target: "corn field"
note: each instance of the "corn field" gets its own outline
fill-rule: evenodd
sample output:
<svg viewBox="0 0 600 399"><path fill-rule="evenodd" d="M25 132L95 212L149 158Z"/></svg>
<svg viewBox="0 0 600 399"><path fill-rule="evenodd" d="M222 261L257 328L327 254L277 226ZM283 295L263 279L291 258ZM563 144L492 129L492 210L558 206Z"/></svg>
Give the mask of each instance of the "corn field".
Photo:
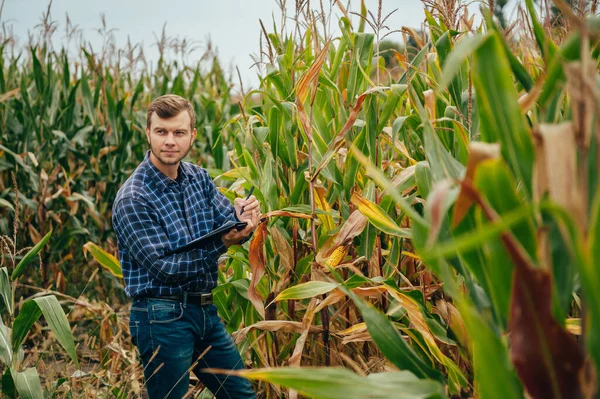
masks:
<svg viewBox="0 0 600 399"><path fill-rule="evenodd" d="M76 54L51 46L52 29L43 29L21 50L7 32L0 33L0 248L0 350L2 393L6 398L136 398L144 395L142 368L128 334L129 301L125 295L110 211L117 190L145 156L146 107L157 96L171 92L190 99L195 109L198 138L187 159L207 169L228 199L245 196L252 185L266 217L247 244L232 247L220 260L215 303L248 368L238 373L252 380L260 398L600 398L600 163L600 12L597 1L527 0L517 4L515 21L498 22L494 2L482 2L478 15L462 0L427 0L423 2L425 21L421 30L385 25L394 5L380 2L377 10L352 9L336 0L325 6L298 0L292 17L256 28L262 32L257 61L261 71L259 88L244 92L209 50L195 66L185 62L186 44L158 37L160 60L149 67L139 46L115 49L108 31L101 50L82 45ZM188 397L213 397L194 379ZM383 45L391 38L406 43L395 48Z"/></svg>

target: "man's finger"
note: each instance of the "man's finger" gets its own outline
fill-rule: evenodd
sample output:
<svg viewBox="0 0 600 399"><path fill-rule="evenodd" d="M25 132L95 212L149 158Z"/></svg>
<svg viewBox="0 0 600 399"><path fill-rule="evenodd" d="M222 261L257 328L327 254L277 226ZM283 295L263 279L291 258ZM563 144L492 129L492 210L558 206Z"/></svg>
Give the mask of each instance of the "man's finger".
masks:
<svg viewBox="0 0 600 399"><path fill-rule="evenodd" d="M226 233L225 233L223 237L228 240L230 240L234 239L235 235L235 230L234 232L233 230Z"/></svg>
<svg viewBox="0 0 600 399"><path fill-rule="evenodd" d="M247 225L245 229L243 230L244 236L244 237L248 236L248 235L254 228L254 224L252 220L249 220Z"/></svg>
<svg viewBox="0 0 600 399"><path fill-rule="evenodd" d="M247 202L243 205L245 210L251 210L259 207L260 205L261 204L257 201L253 201L255 202Z"/></svg>
<svg viewBox="0 0 600 399"><path fill-rule="evenodd" d="M256 208L260 206L260 203L257 201L253 201L255 202L246 202L244 205L245 209L252 209Z"/></svg>
<svg viewBox="0 0 600 399"><path fill-rule="evenodd" d="M238 200L242 201L245 206L249 205L255 202L258 202L255 196L252 196L247 199L243 198L238 198L234 199L237 201Z"/></svg>

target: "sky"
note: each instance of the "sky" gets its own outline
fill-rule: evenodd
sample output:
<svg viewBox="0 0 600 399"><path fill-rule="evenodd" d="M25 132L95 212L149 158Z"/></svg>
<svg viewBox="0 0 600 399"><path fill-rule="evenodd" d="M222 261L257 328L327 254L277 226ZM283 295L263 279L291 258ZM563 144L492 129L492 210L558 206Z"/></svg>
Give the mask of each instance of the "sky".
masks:
<svg viewBox="0 0 600 399"><path fill-rule="evenodd" d="M100 48L101 36L95 31L102 26L100 16L104 13L108 29L113 29L118 48L124 46L129 37L133 43L143 43L146 57L156 62L158 52L154 45L155 35L159 37L165 22L167 35L197 41L201 48L205 48L208 37L216 48L223 65L229 71L234 65L238 67L245 85L258 86L257 69L250 66L254 63L251 55L259 52L260 18L268 29L273 26L273 16L279 27L281 19L281 13L277 0L94 0L53 0L51 10L51 17L59 23L54 42L64 40L65 15L68 14L73 24L78 25L85 37L96 48ZM33 31L47 8L49 0L5 0L0 21L10 24L22 44L27 41L28 31ZM393 29L399 29L403 26L419 28L424 20L423 6L420 0L383 0L383 15L398 8L386 23ZM366 0L367 8L376 14L378 0ZM350 9L359 12L360 0L349 0ZM288 17L293 16L294 0L287 0ZM202 56L200 50L190 55L190 60ZM401 34L394 34L389 38L401 42ZM342 15L335 6L333 15ZM323 0L327 11L330 0ZM312 0L311 5L319 4L318 0ZM332 18L332 24L335 29L336 18ZM343 5L348 5L348 0L342 0Z"/></svg>

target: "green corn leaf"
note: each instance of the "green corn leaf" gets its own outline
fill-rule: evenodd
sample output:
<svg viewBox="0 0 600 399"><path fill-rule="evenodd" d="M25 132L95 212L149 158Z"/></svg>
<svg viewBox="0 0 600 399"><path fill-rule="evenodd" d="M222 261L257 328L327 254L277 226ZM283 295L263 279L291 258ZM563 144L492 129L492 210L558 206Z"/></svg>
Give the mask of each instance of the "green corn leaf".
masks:
<svg viewBox="0 0 600 399"><path fill-rule="evenodd" d="M378 135L387 124L394 111L398 104L402 95L406 90L408 86L402 85L397 85L393 84L388 92L386 100L382 111L378 118L378 122L376 131Z"/></svg>
<svg viewBox="0 0 600 399"><path fill-rule="evenodd" d="M14 382L12 376L10 367L6 367L5 371L2 375L1 384L2 382L2 394L5 398L10 399L17 399L17 393Z"/></svg>
<svg viewBox="0 0 600 399"><path fill-rule="evenodd" d="M538 20L535 12L533 0L525 0L526 6L530 14L533 28L533 32L539 47L545 60L547 64L551 62L558 49L555 43L547 38L544 29Z"/></svg>
<svg viewBox="0 0 600 399"><path fill-rule="evenodd" d="M2 198L0 198L0 207L5 207L9 209L13 212L15 211L15 210L12 204L8 201Z"/></svg>
<svg viewBox="0 0 600 399"><path fill-rule="evenodd" d="M586 343L593 359L597 370L600 370L600 337L596 333L600 327L600 275L597 270L600 260L600 190L597 190L593 205L588 241L589 260L586 262L579 262L582 285L586 294L586 300L589 311L588 319L589 323L585 332L587 338Z"/></svg>
<svg viewBox="0 0 600 399"><path fill-rule="evenodd" d="M143 92L144 88L143 80L140 80L136 86L133 94L131 98L130 108L131 107L132 111L136 103L136 101L142 92Z"/></svg>
<svg viewBox="0 0 600 399"><path fill-rule="evenodd" d="M245 167L246 166L248 166L251 172L251 175L252 179L259 179L261 175L253 158L251 154L248 150L244 148L243 153L243 158L246 163Z"/></svg>
<svg viewBox="0 0 600 399"><path fill-rule="evenodd" d="M52 234L52 230L50 230L34 247L27 252L27 253L16 266L11 275L11 280L17 279L23 272L25 268L38 254L44 246L49 240Z"/></svg>
<svg viewBox="0 0 600 399"><path fill-rule="evenodd" d="M21 156L12 151L8 148L1 144L0 145L0 151L11 156L17 165L24 170L33 175L34 173L30 165L26 164L21 157Z"/></svg>
<svg viewBox="0 0 600 399"><path fill-rule="evenodd" d="M543 85L541 94L538 100L538 104L543 107L550 106L549 102L557 96L560 96L558 89L564 88L564 83L566 79L563 66L566 61L574 61L580 59L581 53L581 37L580 33L576 31L564 41L559 51L547 61L546 72L546 78ZM595 18L591 17L586 20L587 28L597 36L600 28L600 18ZM553 49L555 45L551 40L548 48ZM548 119L548 122L556 122L552 119Z"/></svg>
<svg viewBox="0 0 600 399"><path fill-rule="evenodd" d="M361 17L359 21L358 33L359 32L364 32L365 28L365 22L367 19L367 9L366 4L364 0L361 0L361 4L360 13Z"/></svg>
<svg viewBox="0 0 600 399"><path fill-rule="evenodd" d="M480 113L480 124L483 141L491 143L501 142L502 155L523 185L523 191L529 199L532 194L532 184L534 153L531 133L522 114L517 101L518 97L510 72L510 67L500 40L495 33L490 33L475 52L473 67L473 80L476 91L477 106Z"/></svg>
<svg viewBox="0 0 600 399"><path fill-rule="evenodd" d="M290 166L290 157L285 142L281 139L284 135L282 127L283 123L283 116L281 111L276 107L272 107L269 111L269 133L268 138L275 158L279 158L288 166Z"/></svg>
<svg viewBox="0 0 600 399"><path fill-rule="evenodd" d="M13 354L12 347L10 340L10 330L4 325L0 322L0 359L6 366L10 366L12 359Z"/></svg>
<svg viewBox="0 0 600 399"><path fill-rule="evenodd" d="M100 103L102 88L105 86L98 82L95 87L94 95L93 100L93 108L94 110L98 109Z"/></svg>
<svg viewBox="0 0 600 399"><path fill-rule="evenodd" d="M118 126L117 124L116 103L109 89L106 92L106 105L108 116L109 124L112 130L112 134L116 135L117 139L119 137Z"/></svg>
<svg viewBox="0 0 600 399"><path fill-rule="evenodd" d="M496 321L503 329L506 328L507 320L505 316L508 312L508 305L504 306L494 301L496 290L491 288L499 285L502 286L502 281L492 281L491 270L495 268L496 263L492 266L487 260L494 255L487 253L488 249L487 244L494 241L499 241L499 231L491 235L491 226L487 223L481 222L481 216L479 210L471 209L467 214L462 222L456 227L452 233L454 240L448 240L437 247L448 247L445 245L455 246L460 257L463 268L469 271L472 275L464 274L468 277L476 281L484 292L477 296L481 299L476 301L479 306L490 308L494 311L494 316ZM469 237L472 241L470 246L463 245ZM504 309L504 312L498 312L497 309ZM502 294L501 299L507 296ZM494 262L498 262L494 258ZM475 300L479 298L471 298Z"/></svg>
<svg viewBox="0 0 600 399"><path fill-rule="evenodd" d="M36 302L29 300L24 303L18 315L15 319L12 328L12 346L13 352L16 352L25 338L33 324L38 320L42 313Z"/></svg>
<svg viewBox="0 0 600 399"><path fill-rule="evenodd" d="M360 165L359 161L354 157L347 157L345 164L345 171L343 179L344 189L344 193L348 202L350 201L352 189L355 187L356 182L356 178ZM366 145L366 129L361 129L358 135L353 139L353 145L357 147L358 150L366 152L368 151Z"/></svg>
<svg viewBox="0 0 600 399"><path fill-rule="evenodd" d="M517 184L503 160L497 159L492 159L481 163L478 167L475 174L475 184L488 201L494 210L501 216L505 215L522 207L525 203L517 196ZM537 244L535 227L532 217L516 225L511 229L514 235L527 251L530 257L535 260L537 257Z"/></svg>
<svg viewBox="0 0 600 399"><path fill-rule="evenodd" d="M463 87L464 77L466 76L467 66L466 56L465 58L459 65L457 75L452 78L449 89L453 101L456 106L460 106L462 101L461 97L464 90ZM440 66L443 68L446 64L446 60L448 59L448 55L452 54L453 46L452 41L452 37L458 34L457 32L448 30L441 35L435 42L435 46L439 57Z"/></svg>
<svg viewBox="0 0 600 399"><path fill-rule="evenodd" d="M308 397L323 399L338 399L357 398L386 399L390 398L401 399L439 399L446 398L443 386L439 382L430 380L420 380L408 371L373 373L365 377L354 373L347 369L335 367L321 368L296 367L292 368L280 367L281 368L245 370L237 373L249 379L265 381L291 388Z"/></svg>
<svg viewBox="0 0 600 399"><path fill-rule="evenodd" d="M90 87L89 86L87 77L84 71L82 71L81 84L81 89L83 108L85 111L86 115L90 120L93 126L95 124L95 114L94 109L95 111L94 103Z"/></svg>
<svg viewBox="0 0 600 399"><path fill-rule="evenodd" d="M7 267L2 267L0 270L0 294L4 301L6 308L12 316L13 313L12 294L8 273Z"/></svg>
<svg viewBox="0 0 600 399"><path fill-rule="evenodd" d="M42 390L40 378L35 368L27 368L22 372L18 372L12 369L11 371L16 389L21 397L24 399L42 399L44 398Z"/></svg>
<svg viewBox="0 0 600 399"><path fill-rule="evenodd" d="M419 213L415 211L407 199L401 196L382 172L374 166L370 159L363 154L360 150L353 146L351 149L352 155L354 157L366 168L368 174L371 175L376 184L390 194L390 195L406 215L410 218L413 223L425 226L428 224Z"/></svg>
<svg viewBox="0 0 600 399"><path fill-rule="evenodd" d="M512 70L512 71L516 78L526 91L530 91L534 84L533 78L531 76L510 49L502 32L492 17L491 13L488 9L484 9L484 15L488 29L493 29L497 34L500 39L503 46Z"/></svg>
<svg viewBox="0 0 600 399"><path fill-rule="evenodd" d="M360 236L360 245L357 249L357 253L361 256L363 256L368 259L369 259L373 256L373 252L375 248L376 240L379 233L378 229L374 225L370 223L365 226L363 231Z"/></svg>
<svg viewBox="0 0 600 399"><path fill-rule="evenodd" d="M443 66L443 70L442 79L439 83L438 87L438 91L444 91L460 71L467 59L484 43L487 38L487 35L475 34L477 35L470 36L463 38L449 54Z"/></svg>
<svg viewBox="0 0 600 399"><path fill-rule="evenodd" d="M478 167L475 174L475 184L477 188L484 196L494 210L502 217L524 208L524 204L517 196L517 187L506 165L500 158L482 162ZM485 269L490 291L487 293L493 303L502 328L506 327L511 299L511 294L513 287L513 274L514 266L508 253L500 240L489 240L483 248L485 262L480 266ZM527 251L532 259L536 259L537 246L533 221L529 217L511 227L511 231Z"/></svg>
<svg viewBox="0 0 600 399"><path fill-rule="evenodd" d="M451 53L453 47L451 39L459 33L453 30L446 30L441 36L437 37L434 36L436 50L439 58L440 65L443 67L449 54Z"/></svg>
<svg viewBox="0 0 600 399"><path fill-rule="evenodd" d="M43 314L49 326L59 342L67 352L77 367L79 367L73 336L71 332L69 323L65 314L60 304L54 295L45 296L33 299Z"/></svg>
<svg viewBox="0 0 600 399"><path fill-rule="evenodd" d="M420 162L415 165L415 182L418 189L418 192L421 198L428 198L433 184L432 177L431 168L427 162Z"/></svg>
<svg viewBox="0 0 600 399"><path fill-rule="evenodd" d="M473 363L476 390L480 398L485 399L516 398L523 398L523 389L508 356L508 349L503 343L494 326L489 321L489 314L483 312L479 313L471 301L459 287L456 275L450 268L448 262L442 259L448 257L448 254L440 255L423 250L428 234L427 229L418 224L413 230L414 241L418 251L428 266L437 273L443 282L445 291L452 296L466 328L468 334ZM500 377L504 384L496 384Z"/></svg>
<svg viewBox="0 0 600 399"><path fill-rule="evenodd" d="M348 44L345 40L341 40L336 51L333 43L329 46L333 52L335 50L334 56L329 73L330 73L330 76L337 76L342 61L345 53L347 50ZM342 23L342 21L339 22Z"/></svg>
<svg viewBox="0 0 600 399"><path fill-rule="evenodd" d="M442 22L440 17L440 23L442 24L442 28L435 19L433 15L426 8L424 11L425 13L427 22L430 27L435 29L431 30L436 32L432 32L432 36L436 41L439 40L439 32L441 31L445 31L446 29Z"/></svg>
<svg viewBox="0 0 600 399"><path fill-rule="evenodd" d="M415 73L419 70L420 65L425 58L429 51L431 47L431 43L429 42L424 45L424 46L417 54L412 60L409 66L400 78L397 83L400 84L408 84L411 79Z"/></svg>
<svg viewBox="0 0 600 399"><path fill-rule="evenodd" d="M410 230L399 227L396 223L380 206L357 194L353 194L351 201L364 216L368 219L371 224L384 233L400 237L404 237L406 238L410 237Z"/></svg>
<svg viewBox="0 0 600 399"><path fill-rule="evenodd" d="M485 323L482 317L466 299L461 299L457 305L469 334L473 356L474 377L480 399L487 399L524 398L523 390L510 361L507 349L502 342L501 338ZM502 380L502 384L497 383Z"/></svg>
<svg viewBox="0 0 600 399"><path fill-rule="evenodd" d="M440 372L432 368L421 358L416 353L407 343L389 319L372 305L362 300L356 294L344 288L343 289L346 293L353 301L359 310L367 325L368 332L377 346L388 360L401 370L405 370L409 371L420 378L431 378L439 381L443 381L443 377Z"/></svg>
<svg viewBox="0 0 600 399"><path fill-rule="evenodd" d="M78 367L78 362L75 350L74 342L68 321L64 312L58 301L54 295L51 295L43 297L37 298L25 302L13 324L12 345L13 352L16 352L28 333L30 329L43 313L50 328L51 328L59 342L65 349Z"/></svg>
<svg viewBox="0 0 600 399"><path fill-rule="evenodd" d="M91 242L87 242L83 247L84 252L87 253L87 252L91 253L94 258L102 266L115 276L121 278L123 278L120 262L119 263L118 259L95 244Z"/></svg>
<svg viewBox="0 0 600 399"><path fill-rule="evenodd" d="M355 39L353 57L348 80L348 97L351 102L354 102L355 97L364 92L367 88L367 82L365 78L365 74L368 78L370 72L373 56L373 51L374 35L370 33L357 33L354 35Z"/></svg>
<svg viewBox="0 0 600 399"><path fill-rule="evenodd" d="M277 301L292 299L303 299L315 297L319 295L325 294L335 289L338 285L337 283L333 283L321 281L312 281L305 283L296 285L288 288L280 293L274 300Z"/></svg>
<svg viewBox="0 0 600 399"><path fill-rule="evenodd" d="M531 0L526 0L526 6L530 15L534 35L545 61L547 69L546 76L547 76L542 89L542 93L538 101L540 105L545 106L554 93L558 82L565 79L563 67L558 53L558 49L555 43L547 38L543 27L537 18L533 1Z"/></svg>
<svg viewBox="0 0 600 399"><path fill-rule="evenodd" d="M63 93L67 93L71 84L70 79L71 81L71 76L69 66L69 59L67 53L63 53L61 58L62 76L62 89Z"/></svg>
<svg viewBox="0 0 600 399"><path fill-rule="evenodd" d="M431 169L432 177L434 183L448 178L453 179L460 179L464 175L465 167L451 155L440 139L430 122L427 114L416 92L411 88L411 97L419 112L423 125L423 143L430 169Z"/></svg>
<svg viewBox="0 0 600 399"><path fill-rule="evenodd" d="M34 78L38 94L38 98L41 98L43 94L45 89L44 82L45 78L41 64L36 54L37 48L32 48L31 50Z"/></svg>
<svg viewBox="0 0 600 399"><path fill-rule="evenodd" d="M7 91L6 84L6 78L4 73L5 67L4 61L4 57L3 57L1 58L0 59L0 90L3 94ZM0 52L4 52L5 47L4 43L3 45L0 45Z"/></svg>

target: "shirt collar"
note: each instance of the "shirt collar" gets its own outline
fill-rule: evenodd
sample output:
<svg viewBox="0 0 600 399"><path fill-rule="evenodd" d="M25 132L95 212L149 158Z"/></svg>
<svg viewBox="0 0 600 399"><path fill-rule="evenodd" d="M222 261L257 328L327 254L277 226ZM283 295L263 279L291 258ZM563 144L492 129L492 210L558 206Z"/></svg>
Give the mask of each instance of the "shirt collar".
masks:
<svg viewBox="0 0 600 399"><path fill-rule="evenodd" d="M190 170L190 166L184 162L180 162L178 169L178 177L177 181L170 178L163 173L151 162L150 157L150 150L148 150L146 154L143 162L146 172L147 176L156 184L157 188L163 191L170 185L178 181L183 185L187 184L188 180L194 177Z"/></svg>

